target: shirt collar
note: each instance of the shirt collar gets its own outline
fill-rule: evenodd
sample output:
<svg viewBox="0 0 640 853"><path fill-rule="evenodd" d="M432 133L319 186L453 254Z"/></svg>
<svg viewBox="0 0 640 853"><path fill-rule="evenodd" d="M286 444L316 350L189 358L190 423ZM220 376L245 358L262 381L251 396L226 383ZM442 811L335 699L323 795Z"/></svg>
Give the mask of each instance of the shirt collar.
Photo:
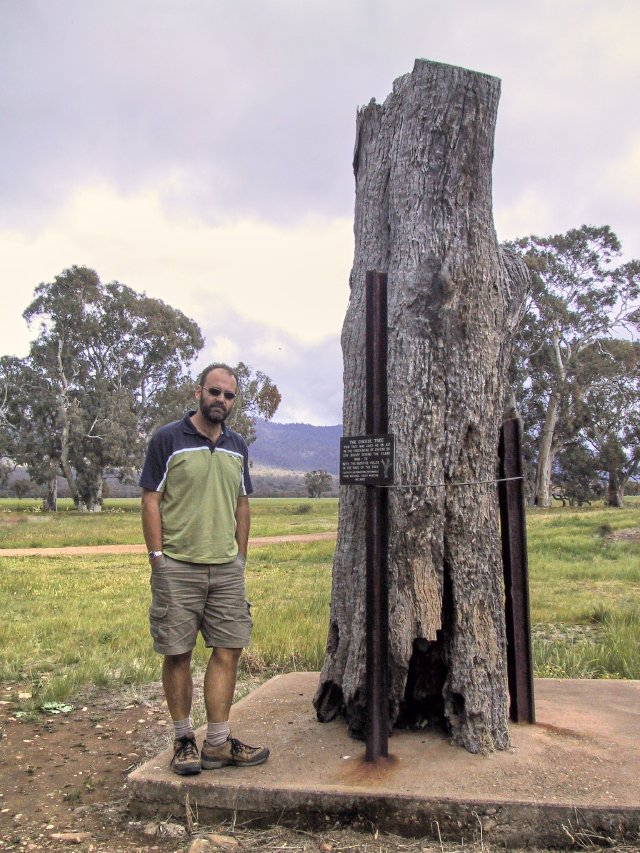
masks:
<svg viewBox="0 0 640 853"><path fill-rule="evenodd" d="M191 416L195 414L197 410L189 410L183 419L183 425L185 432L186 432L200 436L205 437L196 429L191 420ZM221 424L221 434L218 440L218 443L222 442L227 435L227 427L224 421Z"/></svg>

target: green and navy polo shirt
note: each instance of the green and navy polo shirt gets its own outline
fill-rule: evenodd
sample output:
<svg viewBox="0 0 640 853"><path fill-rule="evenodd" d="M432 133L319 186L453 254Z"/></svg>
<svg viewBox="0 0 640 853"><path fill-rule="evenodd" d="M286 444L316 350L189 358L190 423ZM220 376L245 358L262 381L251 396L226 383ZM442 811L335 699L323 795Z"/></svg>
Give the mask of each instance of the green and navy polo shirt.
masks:
<svg viewBox="0 0 640 853"><path fill-rule="evenodd" d="M220 438L215 445L195 429L190 416L195 412L190 412L182 419L159 428L151 438L139 483L145 489L162 493L161 508L163 551L175 560L205 564L219 564L233 561L239 549L235 538L236 524L235 514L239 497L251 494L253 490L249 472L247 445L242 437L223 423Z"/></svg>

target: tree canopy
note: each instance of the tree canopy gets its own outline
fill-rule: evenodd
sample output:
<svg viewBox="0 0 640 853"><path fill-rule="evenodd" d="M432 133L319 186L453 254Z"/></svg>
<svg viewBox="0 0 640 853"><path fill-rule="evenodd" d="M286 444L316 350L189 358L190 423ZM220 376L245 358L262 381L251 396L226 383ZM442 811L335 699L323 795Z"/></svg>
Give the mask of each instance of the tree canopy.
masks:
<svg viewBox="0 0 640 853"><path fill-rule="evenodd" d="M532 490L534 504L550 506L554 473L560 475L557 465L558 454L578 441L587 441L585 400L591 399L597 386L603 394L602 373L606 362L609 374L622 369L621 348L611 344L624 335L634 337L640 327L640 260L617 263L623 254L620 242L609 226L583 226L565 233L543 238L532 235L507 245L523 256L531 271L532 287L512 369L512 401L522 413L535 460L535 476ZM619 435L620 441L633 441L633 433L628 431ZM627 389L632 399L634 386ZM565 454L564 465L572 455Z"/></svg>
<svg viewBox="0 0 640 853"><path fill-rule="evenodd" d="M50 509L55 507L55 483L59 474L65 477L77 507L94 511L101 508L103 478L108 472L123 479L136 477L149 436L158 426L182 415L193 398L194 381L189 376L189 366L205 343L198 325L179 310L117 282L103 284L94 270L73 265L50 282L39 284L23 316L36 335L26 359L0 358L0 451L3 457L24 466L34 482L48 487ZM241 364L242 396L235 418L251 434L255 414L271 417L281 399L276 386L265 375Z"/></svg>
<svg viewBox="0 0 640 853"><path fill-rule="evenodd" d="M310 498L318 498L332 489L333 479L329 472L325 470L313 470L305 474L305 482L308 492Z"/></svg>

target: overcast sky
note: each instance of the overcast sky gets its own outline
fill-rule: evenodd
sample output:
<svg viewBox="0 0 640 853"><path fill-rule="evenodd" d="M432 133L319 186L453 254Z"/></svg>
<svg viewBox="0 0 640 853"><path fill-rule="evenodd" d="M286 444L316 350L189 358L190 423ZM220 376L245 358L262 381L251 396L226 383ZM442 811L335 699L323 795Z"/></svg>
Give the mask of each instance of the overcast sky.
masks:
<svg viewBox="0 0 640 853"><path fill-rule="evenodd" d="M93 267L104 282L117 280L181 309L200 324L207 341L194 369L214 359L242 360L272 376L284 398L275 420L330 424L340 423L342 370L339 336L347 300L352 252L353 177L351 166L357 108L373 98L382 103L397 77L411 70L416 57L460 65L502 78L494 167L494 217L499 240L535 233L546 235L587 224L609 224L620 237L627 257L640 257L638 202L640 195L640 2L633 0L175 0L0 0L0 284L0 354L26 355L32 334L21 317L37 286L75 264Z"/></svg>

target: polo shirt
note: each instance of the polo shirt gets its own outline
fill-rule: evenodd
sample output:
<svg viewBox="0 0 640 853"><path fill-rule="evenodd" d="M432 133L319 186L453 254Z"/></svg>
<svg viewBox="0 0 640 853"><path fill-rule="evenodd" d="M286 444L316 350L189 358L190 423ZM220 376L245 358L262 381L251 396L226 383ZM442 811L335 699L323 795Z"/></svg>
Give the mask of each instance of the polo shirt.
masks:
<svg viewBox="0 0 640 853"><path fill-rule="evenodd" d="M235 539L237 498L253 493L249 470L247 445L242 437L223 423L221 435L215 445L195 429L190 416L195 412L189 412L184 418L159 428L151 438L139 483L145 489L163 493L160 504L163 552L174 559L193 563L218 564L231 562L239 550Z"/></svg>

